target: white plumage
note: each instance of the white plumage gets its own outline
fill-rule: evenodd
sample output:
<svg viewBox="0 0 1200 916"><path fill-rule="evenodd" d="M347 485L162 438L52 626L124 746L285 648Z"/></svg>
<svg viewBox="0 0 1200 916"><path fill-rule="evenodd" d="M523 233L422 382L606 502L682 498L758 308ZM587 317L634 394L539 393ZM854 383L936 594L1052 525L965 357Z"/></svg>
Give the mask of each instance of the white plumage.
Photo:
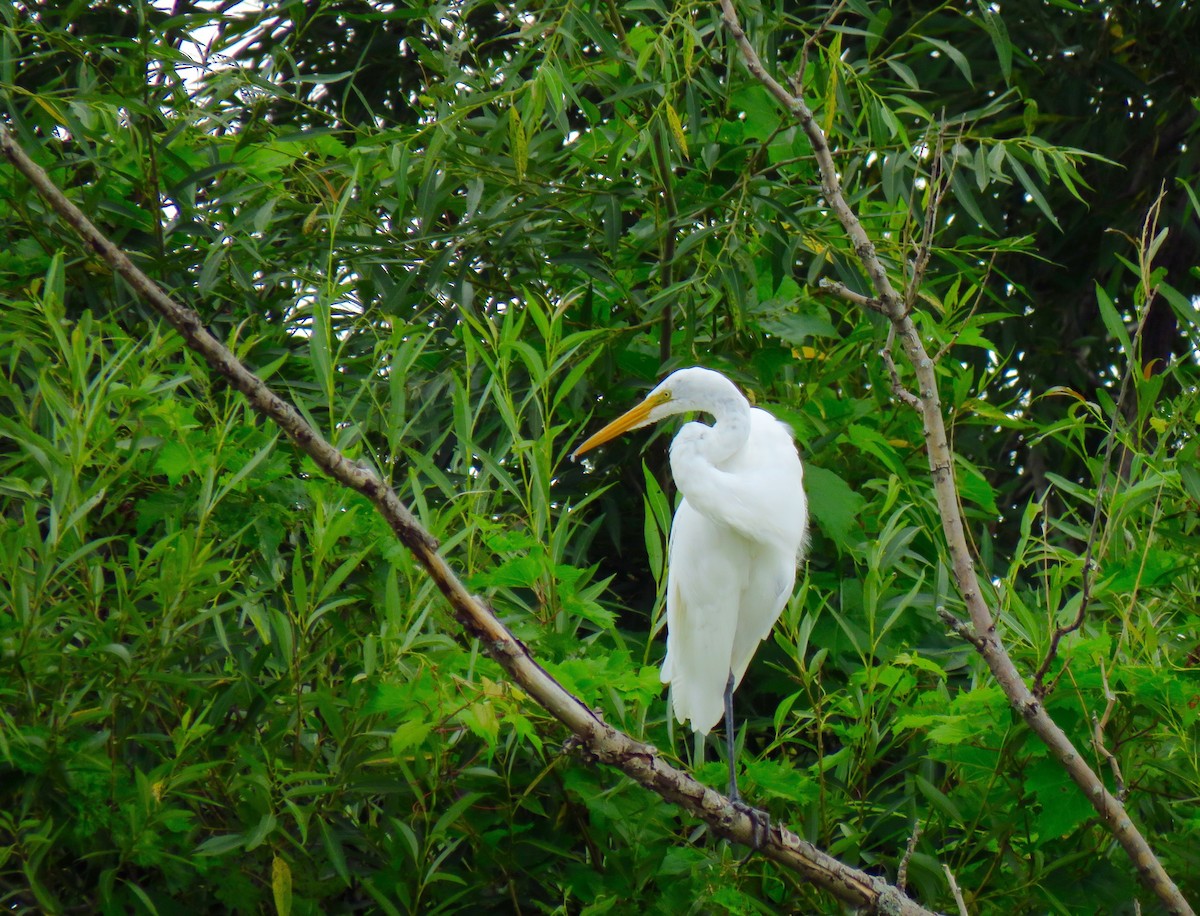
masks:
<svg viewBox="0 0 1200 916"><path fill-rule="evenodd" d="M660 679L671 685L672 707L679 723L689 721L694 731L707 735L727 708L727 692L737 688L760 642L766 638L789 599L806 542L808 517L801 462L789 429L765 411L752 407L729 379L711 370L690 367L671 374L637 406L580 445L576 456L620 434L678 413L697 411L713 415L713 425L689 421L672 442L670 457L673 477L682 497L671 528L667 593L667 652ZM732 722L725 723L732 740Z"/></svg>

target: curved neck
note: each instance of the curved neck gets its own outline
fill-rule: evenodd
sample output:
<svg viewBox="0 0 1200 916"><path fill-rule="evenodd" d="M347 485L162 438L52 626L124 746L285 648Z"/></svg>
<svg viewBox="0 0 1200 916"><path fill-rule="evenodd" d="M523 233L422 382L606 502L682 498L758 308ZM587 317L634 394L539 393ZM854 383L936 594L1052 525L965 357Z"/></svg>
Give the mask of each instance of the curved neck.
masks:
<svg viewBox="0 0 1200 916"><path fill-rule="evenodd" d="M746 442L750 436L751 409L747 400L737 390L732 390L729 394L713 401L706 409L714 418L714 423L705 434L703 439L702 450L706 458L714 464L719 464L733 456Z"/></svg>

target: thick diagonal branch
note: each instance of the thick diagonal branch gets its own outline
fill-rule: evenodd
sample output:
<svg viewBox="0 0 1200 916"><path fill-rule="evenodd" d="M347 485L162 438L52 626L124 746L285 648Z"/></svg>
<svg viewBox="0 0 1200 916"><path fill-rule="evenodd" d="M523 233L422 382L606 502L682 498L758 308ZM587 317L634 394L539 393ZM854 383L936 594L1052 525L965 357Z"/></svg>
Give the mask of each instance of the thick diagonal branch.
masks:
<svg viewBox="0 0 1200 916"><path fill-rule="evenodd" d="M865 229L846 200L828 141L805 101L785 88L768 72L740 24L733 0L719 0L726 26L736 42L747 68L798 121L809 140L820 173L822 194L850 240L875 294L871 299L889 319L917 377L917 395L932 478L955 581L970 616L974 644L1014 708L1050 750L1096 810L1100 820L1123 847L1143 881L1172 913L1189 914L1193 912L1120 802L1107 788L1028 686L997 635L994 617L981 593L973 559L966 537L934 366L922 340Z"/></svg>
<svg viewBox="0 0 1200 916"><path fill-rule="evenodd" d="M569 729L592 756L616 767L647 788L705 822L716 835L747 845L760 840L759 852L848 903L880 912L933 915L878 878L843 864L785 828L771 824L764 842L748 811L665 762L654 749L607 725L544 670L482 600L470 593L437 551L438 545L386 483L373 470L351 461L316 431L289 402L273 391L205 328L198 314L170 297L130 261L123 251L106 238L23 151L7 130L0 125L0 152L29 180L35 190L130 287L181 333L187 345L245 396L255 410L278 425L327 475L368 498L430 575L452 607L459 623L538 704Z"/></svg>

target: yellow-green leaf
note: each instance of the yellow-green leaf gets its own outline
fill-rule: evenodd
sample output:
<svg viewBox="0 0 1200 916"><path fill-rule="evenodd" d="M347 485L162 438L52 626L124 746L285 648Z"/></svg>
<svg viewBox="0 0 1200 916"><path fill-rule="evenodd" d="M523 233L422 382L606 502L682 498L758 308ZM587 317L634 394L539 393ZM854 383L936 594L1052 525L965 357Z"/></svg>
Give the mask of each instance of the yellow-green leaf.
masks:
<svg viewBox="0 0 1200 916"><path fill-rule="evenodd" d="M65 127L68 126L67 122L52 103L40 96L34 96L35 102L46 111L61 125Z"/></svg>
<svg viewBox="0 0 1200 916"><path fill-rule="evenodd" d="M272 890L275 907L278 916L290 916L292 905L292 876L289 864L281 857L275 855L272 865Z"/></svg>
<svg viewBox="0 0 1200 916"><path fill-rule="evenodd" d="M686 138L679 115L670 102L666 102L666 114L669 126L682 154L686 158L690 158Z"/></svg>
<svg viewBox="0 0 1200 916"><path fill-rule="evenodd" d="M511 152L518 181L522 181L525 177L528 160L528 139L519 110L515 106L509 109L509 138Z"/></svg>

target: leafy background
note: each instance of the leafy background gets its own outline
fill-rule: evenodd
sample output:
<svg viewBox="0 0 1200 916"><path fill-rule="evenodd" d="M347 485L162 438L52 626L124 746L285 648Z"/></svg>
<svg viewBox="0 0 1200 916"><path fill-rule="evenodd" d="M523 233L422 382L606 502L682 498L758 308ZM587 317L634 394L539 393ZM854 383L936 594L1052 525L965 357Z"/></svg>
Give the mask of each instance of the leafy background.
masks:
<svg viewBox="0 0 1200 916"><path fill-rule="evenodd" d="M978 911L1133 912L1134 870L968 649L946 634L936 610L956 610L916 416L895 399L880 359L885 325L815 290L822 277L862 289L847 242L825 208L805 138L744 71L712 5L326 2L163 6L104 1L0 8L0 83L7 122L87 213L349 453L383 471L472 585L569 689L719 788L724 764L669 723L657 680L665 536L672 502L663 431L630 436L580 466L566 460L582 433L617 414L669 369L698 362L724 371L794 428L805 458L816 529L803 583L736 698L746 719L743 789L773 816L849 863L892 878L915 824L921 827L907 883L926 906L952 908L944 864ZM837 912L837 904L771 864L742 856L621 776L563 751L566 735L457 632L437 593L363 501L320 478L54 221L24 183L0 171L0 893L10 911L454 912ZM1196 527L1200 480L1196 427L1197 76L1180 35L1197 34L1196 10L1168 5L1017 2L1002 7L853 2L823 31L824 6L741 6L743 22L770 65L800 73L854 204L898 279L910 268L937 160L950 177L917 314L938 366L970 531L1005 638L1029 674L1090 589L1085 626L1064 641L1047 706L1127 802L1186 896L1200 897ZM1123 781L1089 742L1096 717ZM1141 227L1162 188L1156 230Z"/></svg>

